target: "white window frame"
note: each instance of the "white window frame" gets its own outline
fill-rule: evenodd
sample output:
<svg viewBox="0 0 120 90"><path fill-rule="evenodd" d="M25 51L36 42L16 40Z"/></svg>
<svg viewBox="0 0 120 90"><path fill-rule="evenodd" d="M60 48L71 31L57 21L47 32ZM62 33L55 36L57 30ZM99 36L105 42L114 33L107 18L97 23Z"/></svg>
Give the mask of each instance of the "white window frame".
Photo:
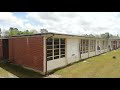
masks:
<svg viewBox="0 0 120 90"><path fill-rule="evenodd" d="M47 45L47 43L46 44L46 52L48 50L52 50L52 56L47 56L49 57L45 56L48 58L52 57L52 59L46 61L55 60L54 58L58 56L60 57L56 59L63 58L65 58L66 54L65 56L66 48L65 50L66 45L66 42L65 41L67 40L65 38L50 38L52 39L52 49L47 49L47 46L51 46L51 45ZM54 45L55 47L54 41L56 40L54 39L59 39L59 48L57 49L55 49ZM59 50L59 55L55 55L54 50ZM62 39L64 39L65 40L64 43L65 44L61 44L61 40ZM61 54L61 50L64 49L64 54ZM65 45L64 48L61 48L61 45L64 45ZM64 55L63 56L63 57L60 56ZM45 41L47 42L47 40ZM47 55L47 52L46 53Z"/></svg>

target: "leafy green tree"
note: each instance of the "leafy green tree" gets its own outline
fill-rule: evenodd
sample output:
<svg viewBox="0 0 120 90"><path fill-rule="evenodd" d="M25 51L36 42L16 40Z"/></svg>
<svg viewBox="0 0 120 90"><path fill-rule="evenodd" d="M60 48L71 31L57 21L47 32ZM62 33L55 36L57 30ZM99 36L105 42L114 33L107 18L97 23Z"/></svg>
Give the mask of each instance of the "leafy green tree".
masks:
<svg viewBox="0 0 120 90"><path fill-rule="evenodd" d="M19 30L16 28L10 27L9 31L8 32L8 36L20 35L19 34Z"/></svg>
<svg viewBox="0 0 120 90"><path fill-rule="evenodd" d="M9 30L4 32L4 36L10 37L9 36L22 35L26 35L30 34L39 33L35 30L29 31L30 30L20 31L16 28L10 27Z"/></svg>

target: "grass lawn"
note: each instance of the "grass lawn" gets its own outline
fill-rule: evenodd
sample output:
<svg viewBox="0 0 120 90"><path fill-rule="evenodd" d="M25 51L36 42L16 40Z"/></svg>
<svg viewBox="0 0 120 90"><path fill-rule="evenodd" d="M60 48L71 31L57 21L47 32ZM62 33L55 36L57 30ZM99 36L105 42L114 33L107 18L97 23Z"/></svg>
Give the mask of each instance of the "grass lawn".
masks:
<svg viewBox="0 0 120 90"><path fill-rule="evenodd" d="M1 77L6 78L17 78L15 77L20 78L39 78L44 77L42 75L38 73L31 70L29 70L25 69L20 66L18 66L10 64L7 63L7 64L0 63L0 79Z"/></svg>
<svg viewBox="0 0 120 90"><path fill-rule="evenodd" d="M79 62L64 68L56 71L54 74L61 75L61 77L66 78L120 78L120 50L114 50L116 51L112 51L107 53L102 54L98 56L87 59L84 61ZM111 58L114 56L116 56L116 59Z"/></svg>

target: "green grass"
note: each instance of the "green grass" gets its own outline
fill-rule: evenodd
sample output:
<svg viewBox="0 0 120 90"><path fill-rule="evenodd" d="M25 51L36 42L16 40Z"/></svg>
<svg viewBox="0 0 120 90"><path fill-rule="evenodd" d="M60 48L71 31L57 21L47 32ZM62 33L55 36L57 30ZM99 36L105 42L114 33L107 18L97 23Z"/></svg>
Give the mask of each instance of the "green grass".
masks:
<svg viewBox="0 0 120 90"><path fill-rule="evenodd" d="M56 71L55 74L61 75L61 77L66 78L120 78L120 50L115 50L117 51L113 51L106 53L102 54L99 56L93 57L85 60L86 62L83 61L81 62L76 63L72 65ZM111 57L116 56L116 59L114 59Z"/></svg>
<svg viewBox="0 0 120 90"><path fill-rule="evenodd" d="M13 79L15 75L16 76L19 78L41 78L44 76L40 74L40 73L32 71L33 70L29 70L22 68L24 67L19 66L6 63L7 64L0 63L0 77L3 77L8 78L12 76L13 76Z"/></svg>

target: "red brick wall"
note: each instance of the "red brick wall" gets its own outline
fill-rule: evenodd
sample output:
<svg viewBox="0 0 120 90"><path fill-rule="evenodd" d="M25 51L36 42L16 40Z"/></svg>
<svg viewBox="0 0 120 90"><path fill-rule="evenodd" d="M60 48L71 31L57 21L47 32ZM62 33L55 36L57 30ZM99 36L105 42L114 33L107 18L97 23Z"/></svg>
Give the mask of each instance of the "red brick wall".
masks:
<svg viewBox="0 0 120 90"><path fill-rule="evenodd" d="M29 36L23 36L25 37L20 37L10 38L9 41L9 60L13 63L25 66L31 68L36 69L42 71L43 71L43 59L44 61L43 55L44 57L43 52L43 37L41 36L31 36L27 37Z"/></svg>
<svg viewBox="0 0 120 90"><path fill-rule="evenodd" d="M2 46L2 39L0 39L0 61L3 57Z"/></svg>

